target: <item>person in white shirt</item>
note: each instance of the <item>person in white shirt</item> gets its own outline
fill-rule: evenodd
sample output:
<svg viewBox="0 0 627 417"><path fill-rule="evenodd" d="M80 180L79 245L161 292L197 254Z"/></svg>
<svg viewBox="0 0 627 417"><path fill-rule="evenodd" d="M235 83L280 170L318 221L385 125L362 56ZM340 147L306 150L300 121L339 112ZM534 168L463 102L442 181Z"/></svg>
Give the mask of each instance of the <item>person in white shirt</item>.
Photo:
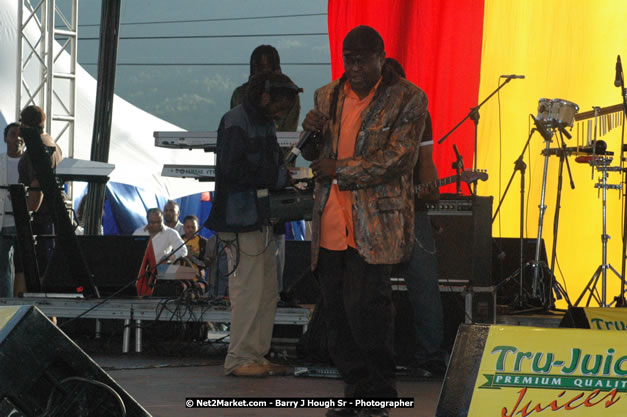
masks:
<svg viewBox="0 0 627 417"><path fill-rule="evenodd" d="M168 262L171 262L179 258L187 256L187 248L179 233L175 230L165 225L163 219L163 212L158 208L152 208L147 211L147 225L140 227L132 233L136 236L150 236L154 252L156 262L160 263L164 257L169 256Z"/></svg>
<svg viewBox="0 0 627 417"><path fill-rule="evenodd" d="M16 238L16 234L15 221L12 212L12 205L9 193L8 188L0 188L0 297L12 297L16 272L14 266L14 257ZM19 124L15 123L11 123L4 130L4 140L7 145L7 153L0 154L0 186L5 187L11 184L15 184L19 183L18 164L21 157L24 153L24 142L19 133Z"/></svg>

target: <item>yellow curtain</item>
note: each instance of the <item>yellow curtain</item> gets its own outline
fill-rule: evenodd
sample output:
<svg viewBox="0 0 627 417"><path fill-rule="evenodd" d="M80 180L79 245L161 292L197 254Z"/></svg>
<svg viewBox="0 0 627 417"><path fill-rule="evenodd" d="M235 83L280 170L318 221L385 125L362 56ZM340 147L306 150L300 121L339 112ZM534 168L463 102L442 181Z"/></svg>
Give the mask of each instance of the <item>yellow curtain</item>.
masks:
<svg viewBox="0 0 627 417"><path fill-rule="evenodd" d="M496 88L500 74L525 74L525 80L513 80L501 90L499 115L499 97L495 97L482 108L479 126L478 167L488 169L489 180L478 185L478 194L494 196L494 210L514 167L514 162L521 152L531 127L529 114L536 116L539 98L559 98L579 104L580 112L592 110L593 105L603 107L620 103L620 89L613 86L617 54L627 62L627 2L619 0L602 0L594 2L587 0L486 0L479 100L481 100ZM569 160L576 188L571 190L565 165L557 246L557 258L560 269L555 268L557 278L566 288L573 303L602 263L602 202L595 187L600 177L599 171L593 174L590 165L576 163L572 155ZM526 176L528 196L525 237L535 239L537 235L544 159L541 153L546 144L539 134L534 133L525 160L528 166ZM622 230L622 203L617 190L607 190L607 200L608 262L621 274ZM519 237L520 176L517 172L500 213L493 225L493 237ZM547 180L543 234L550 262L553 245L553 228L558 178L559 156L550 156ZM619 165L621 126L602 137L614 153L613 167ZM619 278L611 271L607 271L607 303L619 294ZM610 173L608 180L609 184L619 184L621 180L619 173ZM575 127L572 140L567 140L567 146L576 146ZM557 307L565 307L566 303L558 301ZM557 147L557 141L552 141L551 148ZM596 287L601 293L601 279Z"/></svg>

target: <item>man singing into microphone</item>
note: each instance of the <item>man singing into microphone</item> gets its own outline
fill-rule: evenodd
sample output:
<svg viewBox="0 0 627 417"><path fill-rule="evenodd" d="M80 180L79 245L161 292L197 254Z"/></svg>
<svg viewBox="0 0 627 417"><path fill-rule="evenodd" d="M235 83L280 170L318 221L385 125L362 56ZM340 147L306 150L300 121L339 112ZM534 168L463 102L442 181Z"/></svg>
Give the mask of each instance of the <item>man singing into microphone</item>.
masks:
<svg viewBox="0 0 627 417"><path fill-rule="evenodd" d="M359 25L349 32L343 42L344 75L339 79L317 90L314 97L315 109L308 113L303 123L304 129L321 133L303 148L303 158L310 160L315 180L312 246L312 269L318 269L330 355L345 381L344 394L348 397L396 397L396 392L393 338L394 334L394 311L391 296L390 276L391 266L407 259L412 251L414 233L413 222L412 171L418 156L418 146L425 124L427 100L424 92L383 65L385 58L383 38L373 28ZM344 409L330 409L326 416L388 416L386 409Z"/></svg>

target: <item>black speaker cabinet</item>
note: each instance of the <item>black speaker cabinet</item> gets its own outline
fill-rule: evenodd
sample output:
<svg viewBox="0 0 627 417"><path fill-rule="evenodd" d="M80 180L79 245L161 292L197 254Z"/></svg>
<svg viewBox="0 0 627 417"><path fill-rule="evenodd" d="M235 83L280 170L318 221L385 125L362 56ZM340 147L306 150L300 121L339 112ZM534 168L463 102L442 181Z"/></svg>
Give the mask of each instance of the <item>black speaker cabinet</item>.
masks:
<svg viewBox="0 0 627 417"><path fill-rule="evenodd" d="M94 278L94 282L103 296L111 295L126 286L120 295L133 296L137 295L135 284L127 285L136 279L148 244L148 236L85 235L77 237L78 246ZM71 274L68 264L71 260L64 259L60 252L55 250L44 276L42 287L44 292L75 293L84 283L77 281Z"/></svg>
<svg viewBox="0 0 627 417"><path fill-rule="evenodd" d="M472 286L492 286L491 267L491 230L492 197L469 197L447 194L443 194L437 204L428 205L428 213L436 229L434 236L436 243L439 278L440 282L445 281L465 281Z"/></svg>
<svg viewBox="0 0 627 417"><path fill-rule="evenodd" d="M143 408L85 353L34 306L0 307L0 409L7 415L33 417L43 415L50 417L114 417L123 416L122 408L126 408L126 417L150 417L149 413Z"/></svg>
<svg viewBox="0 0 627 417"><path fill-rule="evenodd" d="M497 297L498 304L507 305L513 303L520 292L520 238L493 238L493 253L492 274L494 281L498 286ZM529 294L532 294L532 285L534 277L534 267L527 262L535 261L535 255L537 244L537 239L527 238L523 240L523 272L522 277L523 291ZM537 275L544 282L540 288L550 292L550 275L547 268ZM548 266L547 255L543 238L541 239L540 256L540 262Z"/></svg>
<svg viewBox="0 0 627 417"><path fill-rule="evenodd" d="M453 347L459 326L467 321L474 323L492 323L494 319L494 299L491 292L472 293L471 317L466 310L465 295L460 292L440 292L443 311L443 336L442 349L450 353ZM416 349L416 339L415 316L406 290L393 291L393 300L395 308L395 350L397 363L401 365L408 365L412 364ZM422 320L430 320L430 317L423 317Z"/></svg>
<svg viewBox="0 0 627 417"><path fill-rule="evenodd" d="M440 395L435 417L460 417L467 416L482 358L490 326L486 325L461 325L458 332Z"/></svg>

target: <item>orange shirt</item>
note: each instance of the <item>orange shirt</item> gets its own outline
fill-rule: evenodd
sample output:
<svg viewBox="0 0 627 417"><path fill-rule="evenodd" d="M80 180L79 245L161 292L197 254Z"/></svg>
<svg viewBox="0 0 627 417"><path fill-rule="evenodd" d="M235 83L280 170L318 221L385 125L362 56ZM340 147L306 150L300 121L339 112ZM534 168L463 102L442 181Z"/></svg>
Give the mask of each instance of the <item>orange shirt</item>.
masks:
<svg viewBox="0 0 627 417"><path fill-rule="evenodd" d="M320 246L329 250L346 250L349 246L356 248L353 219L351 191L340 191L335 179L331 187L329 198L322 213L321 224ZM337 159L341 160L353 157L356 141L362 122L362 113L371 102L379 82L373 88L367 97L360 99L351 89L348 81L344 85L345 98L342 111L339 142L333 146L337 149Z"/></svg>

